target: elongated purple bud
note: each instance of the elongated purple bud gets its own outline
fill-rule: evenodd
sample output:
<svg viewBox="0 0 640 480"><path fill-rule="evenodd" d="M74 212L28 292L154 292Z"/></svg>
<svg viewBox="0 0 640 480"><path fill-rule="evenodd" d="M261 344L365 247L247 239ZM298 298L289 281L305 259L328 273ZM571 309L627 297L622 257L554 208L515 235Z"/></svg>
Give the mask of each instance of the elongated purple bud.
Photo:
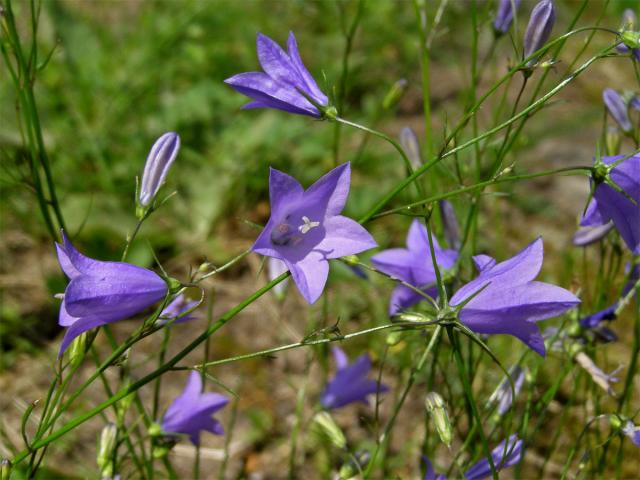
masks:
<svg viewBox="0 0 640 480"><path fill-rule="evenodd" d="M529 22L526 29L524 39L524 57L527 58L542 47L546 43L549 38L555 22L555 8L552 0L542 0L532 10ZM526 66L531 68L537 61L537 57L529 61Z"/></svg>
<svg viewBox="0 0 640 480"><path fill-rule="evenodd" d="M629 102L629 107L637 111L640 111L640 96L638 95L634 95Z"/></svg>
<svg viewBox="0 0 640 480"><path fill-rule="evenodd" d="M450 248L458 251L461 245L460 230L453 206L448 200L440 200L439 205L441 212L443 226L445 238Z"/></svg>
<svg viewBox="0 0 640 480"><path fill-rule="evenodd" d="M507 33L511 26L514 16L514 9L516 10L520 7L521 0L500 0L495 19L493 24L494 30L497 35L501 35Z"/></svg>
<svg viewBox="0 0 640 480"><path fill-rule="evenodd" d="M180 140L179 135L173 132L168 132L158 138L151 149L147 158L141 181L139 200L140 205L144 207L148 206L151 202L164 182L169 169L176 157L180 146Z"/></svg>
<svg viewBox="0 0 640 480"><path fill-rule="evenodd" d="M422 164L421 151L419 141L414 131L409 127L404 127L400 133L400 142L402 147L405 151L414 170L419 168Z"/></svg>
<svg viewBox="0 0 640 480"><path fill-rule="evenodd" d="M618 124L623 131L627 132L631 131L633 127L628 114L628 109L626 103L620 94L612 89L608 88L603 91L603 100L608 112L611 116Z"/></svg>

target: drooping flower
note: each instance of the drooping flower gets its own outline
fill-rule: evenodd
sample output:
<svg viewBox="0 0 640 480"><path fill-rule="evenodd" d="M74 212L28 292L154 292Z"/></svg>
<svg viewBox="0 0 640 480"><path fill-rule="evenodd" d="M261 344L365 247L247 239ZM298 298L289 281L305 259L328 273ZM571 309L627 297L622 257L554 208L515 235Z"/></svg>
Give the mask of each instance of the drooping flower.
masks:
<svg viewBox="0 0 640 480"><path fill-rule="evenodd" d="M519 439L517 435L513 434L509 438L504 440L496 447L491 451L491 456L496 472L517 464L521 461L523 453L522 448L523 442ZM485 458L476 463L464 473L466 480L479 480L491 477L492 472L489 460Z"/></svg>
<svg viewBox="0 0 640 480"><path fill-rule="evenodd" d="M640 204L640 155L636 155L626 159L614 167L609 174L610 179L626 193L622 194L609 185L603 182L596 185L594 192L595 203L583 220L583 225L591 225L595 222L605 223L611 220L629 248L636 255L640 254ZM601 162L606 165L610 165L626 157L622 155L602 157Z"/></svg>
<svg viewBox="0 0 640 480"><path fill-rule="evenodd" d="M202 377L200 373L192 371L182 394L175 399L167 410L162 420L161 426L164 433L169 435L176 434L188 435L193 445L200 445L200 433L203 429L217 435L224 435L224 430L220 422L211 416L224 407L230 401L225 396L215 393L203 393Z"/></svg>
<svg viewBox="0 0 640 480"><path fill-rule="evenodd" d="M419 220L413 220L406 239L407 248L395 248L386 250L374 255L371 259L372 264L379 270L418 288L431 297L437 296L436 279L431 256L427 229ZM406 286L398 285L394 290L391 297L388 313L392 316L424 299L423 296ZM453 267L458 256L457 251L441 248L433 235L433 243L436 261L440 269L447 269Z"/></svg>
<svg viewBox="0 0 640 480"><path fill-rule="evenodd" d="M256 253L282 260L290 272L302 296L310 303L314 303L323 292L329 272L328 260L356 254L377 246L376 242L364 228L352 219L340 215L345 205L349 193L350 181L350 164L346 163L329 172L306 190L293 178L275 169L270 169L270 191L271 217L252 248Z"/></svg>
<svg viewBox="0 0 640 480"><path fill-rule="evenodd" d="M387 392L389 388L385 385L369 379L367 377L371 369L371 362L368 354L364 354L360 356L351 364L348 363L348 359L344 351L337 347L333 347L332 352L336 365L336 373L333 379L327 383L321 395L320 400L321 405L327 409L334 409L339 408L354 402L360 402L368 405L368 401L367 397L372 394Z"/></svg>
<svg viewBox="0 0 640 480"><path fill-rule="evenodd" d="M539 238L513 257L500 263L486 255L479 255L472 258L479 271L478 277L459 289L450 300L450 306L457 306L472 298L461 309L459 315L460 321L478 334L507 334L515 336L540 355L545 356L544 341L536 322L558 315L576 306L580 301L574 294L560 287L546 283L534 281L540 271L543 259L543 241Z"/></svg>
<svg viewBox="0 0 640 480"><path fill-rule="evenodd" d="M84 332L102 325L128 318L144 310L165 297L168 290L166 282L154 272L138 266L122 262L99 261L86 257L75 249L63 231L63 245L56 244L58 258L61 268L70 281L65 290L59 313L59 324L67 329L60 348L59 356L61 356L72 340Z"/></svg>
<svg viewBox="0 0 640 480"><path fill-rule="evenodd" d="M514 16L514 7L516 12L522 0L500 0L493 25L495 31L497 35L501 35L507 33L511 26Z"/></svg>
<svg viewBox="0 0 640 480"><path fill-rule="evenodd" d="M603 100L608 112L624 132L628 132L632 130L633 126L629 117L627 104L620 94L615 89L608 88L603 91Z"/></svg>
<svg viewBox="0 0 640 480"><path fill-rule="evenodd" d="M494 403L498 404L496 411L498 415L502 416L510 409L513 402L513 396L512 385L508 378L505 377L490 397L488 401L490 405ZM524 383L526 374L526 370L519 365L514 365L509 371L509 375L513 384L513 389L517 397Z"/></svg>
<svg viewBox="0 0 640 480"><path fill-rule="evenodd" d="M630 439L635 446L640 447L640 426L636 426L632 421L628 420L622 428L622 433Z"/></svg>
<svg viewBox="0 0 640 480"><path fill-rule="evenodd" d="M542 47L546 43L549 38L555 22L555 8L552 0L541 0L533 9L525 32L524 41L524 48L523 57L527 58ZM532 58L525 66L530 67L537 62L537 58Z"/></svg>
<svg viewBox="0 0 640 480"><path fill-rule="evenodd" d="M159 316L159 320L162 324L167 323L176 318L171 324L172 325L183 323L193 320L195 316L193 312L191 312L186 314L184 313L194 308L199 302L196 300L188 300L184 294L179 294L163 309Z"/></svg>
<svg viewBox="0 0 640 480"><path fill-rule="evenodd" d="M257 52L259 61L264 72L251 72L241 73L225 80L230 86L243 95L250 97L253 101L245 105L242 109L269 108L281 110L296 114L306 115L318 118L322 116L322 112L306 98L301 92L311 98L319 105L328 106L328 98L319 88L317 84L302 62L297 46L295 36L290 32L287 44L287 53L278 44L268 37L259 33L257 35Z"/></svg>
<svg viewBox="0 0 640 480"><path fill-rule="evenodd" d="M180 138L175 132L168 132L158 138L152 147L147 158L142 176L140 187L139 200L140 205L144 207L148 206L156 195L165 180L169 170L178 153L180 146Z"/></svg>

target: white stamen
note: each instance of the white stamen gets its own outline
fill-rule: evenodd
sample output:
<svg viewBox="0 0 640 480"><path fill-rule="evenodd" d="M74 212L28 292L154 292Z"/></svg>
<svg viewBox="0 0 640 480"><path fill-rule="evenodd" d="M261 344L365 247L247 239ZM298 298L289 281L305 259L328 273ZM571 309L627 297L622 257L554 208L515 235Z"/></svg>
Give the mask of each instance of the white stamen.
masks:
<svg viewBox="0 0 640 480"><path fill-rule="evenodd" d="M64 300L65 296L64 293L58 293L54 295L54 298L62 300Z"/></svg>
<svg viewBox="0 0 640 480"><path fill-rule="evenodd" d="M319 226L321 222L317 221L313 222L306 216L302 216L302 220L304 224L299 226L298 228L301 233L304 234L308 233L311 229Z"/></svg>

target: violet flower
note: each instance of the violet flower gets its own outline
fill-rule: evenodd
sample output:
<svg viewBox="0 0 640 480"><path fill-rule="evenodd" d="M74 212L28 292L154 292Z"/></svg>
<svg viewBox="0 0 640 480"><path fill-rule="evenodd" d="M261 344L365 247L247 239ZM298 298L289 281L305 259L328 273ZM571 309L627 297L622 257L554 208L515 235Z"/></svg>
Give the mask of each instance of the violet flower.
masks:
<svg viewBox="0 0 640 480"><path fill-rule="evenodd" d="M497 35L501 35L507 33L511 26L514 16L514 6L517 11L522 0L500 0L495 19L493 24L494 30Z"/></svg>
<svg viewBox="0 0 640 480"><path fill-rule="evenodd" d="M264 72L251 72L241 73L225 80L233 89L246 96L250 97L253 101L245 105L242 109L269 108L281 110L296 114L306 115L319 118L324 114L304 96L306 95L319 105L328 106L328 98L319 88L317 84L302 62L299 53L294 35L290 32L287 44L287 53L278 44L268 37L259 33L257 35L257 52L259 61Z"/></svg>
<svg viewBox="0 0 640 480"><path fill-rule="evenodd" d="M162 431L167 435L178 434L188 435L192 443L197 446L200 442L200 433L203 429L217 435L224 435L224 430L220 422L211 416L224 407L229 401L225 396L215 393L202 393L203 386L200 372L192 371L182 394L175 399L167 410L162 420Z"/></svg>
<svg viewBox="0 0 640 480"><path fill-rule="evenodd" d="M409 127L404 127L400 133L400 143L403 149L406 153L412 168L416 170L420 168L422 164L422 156L418 138L414 130Z"/></svg>
<svg viewBox="0 0 640 480"><path fill-rule="evenodd" d="M385 250L373 256L370 260L376 269L401 280L420 289L426 294L435 298L437 295L436 278L431 256L427 228L418 220L413 220L406 239L407 248L396 248ZM389 314L392 316L424 299L423 296L406 286L400 284L393 291L389 306ZM440 269L447 269L453 267L458 256L456 251L441 248L434 235L433 243L436 261Z"/></svg>
<svg viewBox="0 0 640 480"><path fill-rule="evenodd" d="M148 206L156 195L165 180L171 166L177 155L180 145L180 138L175 132L169 132L158 138L152 147L147 158L142 176L140 188L139 199L140 205L144 207Z"/></svg>
<svg viewBox="0 0 640 480"><path fill-rule="evenodd" d="M596 242L603 238L612 230L614 226L612 221L605 221L597 207L597 200L593 199L589 203L580 223L580 227L573 237L573 244L577 246L586 246Z"/></svg>
<svg viewBox="0 0 640 480"><path fill-rule="evenodd" d="M461 246L460 229L455 213L453 205L447 200L440 200L438 203L439 205L443 227L444 235L448 245L452 247L455 250L459 250Z"/></svg>
<svg viewBox="0 0 640 480"><path fill-rule="evenodd" d="M543 259L543 244L540 237L513 257L496 265L496 260L486 255L472 257L479 271L479 276L459 289L450 300L451 307L464 304L459 313L460 321L476 333L485 334L507 334L515 336L540 355L545 356L544 342L536 322L558 315L576 306L580 301L574 294L560 287L546 283L533 281L540 271Z"/></svg>
<svg viewBox="0 0 640 480"><path fill-rule="evenodd" d="M640 95L634 95L629 101L629 107L637 111L640 111ZM640 53L640 49L636 49L639 51Z"/></svg>
<svg viewBox="0 0 640 480"><path fill-rule="evenodd" d="M633 422L629 420L625 424L622 428L622 433L630 439L635 446L640 447L640 426L636 426Z"/></svg>
<svg viewBox="0 0 640 480"><path fill-rule="evenodd" d="M56 243L58 258L61 268L70 281L64 292L59 314L59 324L67 329L60 348L59 357L62 355L73 339L93 328L130 317L144 310L165 297L168 290L166 282L154 272L128 263L99 261L86 257L75 249L63 230L62 234L63 245Z"/></svg>
<svg viewBox="0 0 640 480"><path fill-rule="evenodd" d="M348 359L343 350L338 347L333 347L332 352L336 365L336 373L333 379L327 383L321 395L320 400L321 405L327 409L334 409L339 408L354 402L360 402L368 405L367 397L371 394L387 392L389 387L373 380L366 379L371 369L371 362L369 357L366 353L360 356L351 364L348 363Z"/></svg>
<svg viewBox="0 0 640 480"><path fill-rule="evenodd" d="M364 228L352 219L340 215L345 205L349 193L350 183L350 163L345 163L326 174L306 190L292 177L272 168L269 180L270 187L271 217L251 249L257 253L282 260L290 272L302 296L310 303L314 303L323 292L329 272L329 260L359 253L377 246L376 242Z"/></svg>
<svg viewBox="0 0 640 480"><path fill-rule="evenodd" d="M425 465L425 473L424 480L447 480L446 475L442 474L437 474L434 469L432 463L427 456L423 456L422 458Z"/></svg>
<svg viewBox="0 0 640 480"><path fill-rule="evenodd" d="M513 434L508 439L504 440L496 447L491 451L491 456L496 472L517 464L521 461L523 454L522 448L523 442L519 439L517 435ZM479 480L491 477L492 473L491 467L489 462L486 458L476 463L468 470L464 473L466 480Z"/></svg>
<svg viewBox="0 0 640 480"><path fill-rule="evenodd" d="M199 302L196 300L188 300L183 294L179 294L163 309L158 318L160 323L163 324L167 323L174 319L177 319L170 324L173 325L187 322L195 318L194 312L187 313L186 315L182 315L186 312L194 308Z"/></svg>
<svg viewBox="0 0 640 480"><path fill-rule="evenodd" d="M603 100L608 112L624 132L629 132L634 128L629 117L627 104L620 94L615 89L608 88L603 91Z"/></svg>
<svg viewBox="0 0 640 480"><path fill-rule="evenodd" d="M542 47L546 43L549 38L555 22L555 8L552 0L541 0L533 9L525 32L524 41L524 49L523 55L526 59ZM538 58L533 58L527 62L526 67L530 67L537 63Z"/></svg>
<svg viewBox="0 0 640 480"><path fill-rule="evenodd" d="M498 404L496 411L498 415L502 416L510 409L513 402L513 396L512 385L508 378L505 377L490 397L488 401L489 405L494 403ZM509 375L512 381L516 396L518 395L524 383L526 374L526 370L518 365L514 365L509 371Z"/></svg>
<svg viewBox="0 0 640 480"><path fill-rule="evenodd" d="M615 166L609 173L610 179L626 193L624 194L617 191L609 185L603 182L596 185L594 192L595 204L582 221L582 225L588 225L599 222L605 223L611 220L627 245L634 255L640 255L640 204L640 154L628 158ZM622 155L602 157L601 162L605 165L610 165L626 157Z"/></svg>

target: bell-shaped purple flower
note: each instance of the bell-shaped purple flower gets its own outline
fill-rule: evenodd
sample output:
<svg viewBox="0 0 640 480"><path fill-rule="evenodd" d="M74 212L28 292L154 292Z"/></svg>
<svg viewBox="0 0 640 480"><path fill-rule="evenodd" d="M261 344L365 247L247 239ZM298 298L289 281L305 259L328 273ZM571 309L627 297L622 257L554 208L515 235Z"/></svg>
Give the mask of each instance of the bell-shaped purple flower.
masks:
<svg viewBox="0 0 640 480"><path fill-rule="evenodd" d="M524 58L528 57L538 50L546 43L549 38L555 22L555 8L552 0L541 0L533 9L525 32L524 41ZM537 58L533 58L527 63L526 67L531 67L537 62Z"/></svg>
<svg viewBox="0 0 640 480"><path fill-rule="evenodd" d="M628 114L628 107L625 101L622 97L615 89L608 88L603 91L603 100L608 112L624 132L628 132L632 130L633 126Z"/></svg>
<svg viewBox="0 0 640 480"><path fill-rule="evenodd" d="M413 220L406 239L407 248L396 248L385 250L373 256L371 261L375 268L383 272L418 288L428 295L435 298L437 296L436 277L431 256L427 229L419 220ZM391 297L388 313L392 316L424 299L423 296L406 286L398 285L394 290ZM434 235L433 240L436 261L440 269L452 268L457 260L458 254L455 250L441 249Z"/></svg>
<svg viewBox="0 0 640 480"><path fill-rule="evenodd" d="M349 193L350 183L350 164L346 163L329 172L306 190L292 177L272 168L269 179L270 191L271 217L251 249L257 253L282 260L290 272L302 296L310 303L314 303L322 294L327 280L329 269L328 260L356 254L377 246L376 242L364 228L352 219L340 215L345 205Z"/></svg>
<svg viewBox="0 0 640 480"><path fill-rule="evenodd" d="M195 307L199 302L196 300L188 300L184 294L179 294L163 309L159 316L159 322L162 324L167 323L175 319L170 325L173 325L187 322L195 318L194 312L185 313L187 312Z"/></svg>
<svg viewBox="0 0 640 480"><path fill-rule="evenodd" d="M177 133L172 132L168 132L159 137L152 147L147 158L142 176L140 187L139 200L140 205L144 207L148 206L156 195L166 178L168 172L178 153L180 146L180 139Z"/></svg>
<svg viewBox="0 0 640 480"><path fill-rule="evenodd" d="M523 442L514 434L507 439L503 441L491 451L491 456L496 472L517 464L521 461L523 454L522 448ZM492 472L489 460L485 458L476 463L468 470L464 473L466 480L479 480L491 477Z"/></svg>
<svg viewBox="0 0 640 480"><path fill-rule="evenodd" d="M72 340L81 334L93 328L130 317L144 310L165 297L168 290L166 282L155 273L144 268L126 263L98 261L84 256L74 248L64 232L62 232L63 244L56 244L59 263L63 271L70 280L65 291L59 314L59 324L67 329L60 348L59 356L61 356Z"/></svg>
<svg viewBox="0 0 640 480"><path fill-rule="evenodd" d="M610 179L626 193L619 192L604 182L597 185L594 190L595 204L592 208L593 212L588 211L581 225L588 225L599 222L605 223L612 220L616 228L627 245L634 255L640 255L640 154L628 158L615 166L609 173ZM601 161L606 165L610 165L623 158L623 154L616 156L602 157Z"/></svg>
<svg viewBox="0 0 640 480"><path fill-rule="evenodd" d="M321 405L327 409L334 409L339 408L354 402L360 402L368 405L367 397L372 394L381 393L388 391L388 387L373 380L367 378L371 368L371 362L367 353L360 356L351 364L348 363L348 359L344 351L337 347L333 347L332 352L336 365L337 370L335 376L325 387L321 395L320 400Z"/></svg>
<svg viewBox="0 0 640 480"><path fill-rule="evenodd" d="M514 16L514 9L517 10L522 0L500 0L493 25L495 31L497 35L501 35L507 33L511 26Z"/></svg>
<svg viewBox="0 0 640 480"><path fill-rule="evenodd" d="M302 62L293 33L290 32L287 44L287 53L278 44L268 37L259 33L257 35L257 50L259 62L264 72L251 72L241 73L225 80L230 86L243 95L250 97L253 101L245 105L243 109L266 108L272 108L296 114L306 115L318 118L322 116L322 112L304 96L306 95L319 105L328 106L328 98L319 88L316 82Z"/></svg>
<svg viewBox="0 0 640 480"><path fill-rule="evenodd" d="M540 355L545 356L544 341L536 322L558 315L576 306L580 301L574 294L560 287L546 283L534 281L540 271L543 259L543 244L540 237L515 256L500 263L486 255L472 257L480 273L477 278L460 288L450 300L451 307L464 304L459 314L460 321L478 334L507 334L515 336Z"/></svg>
<svg viewBox="0 0 640 480"><path fill-rule="evenodd" d="M220 422L211 416L224 407L230 401L225 396L215 393L203 393L202 377L200 373L192 371L182 394L176 398L167 410L162 420L162 431L166 434L177 434L188 435L193 445L200 445L200 433L203 429L217 435L224 435L224 430Z"/></svg>

